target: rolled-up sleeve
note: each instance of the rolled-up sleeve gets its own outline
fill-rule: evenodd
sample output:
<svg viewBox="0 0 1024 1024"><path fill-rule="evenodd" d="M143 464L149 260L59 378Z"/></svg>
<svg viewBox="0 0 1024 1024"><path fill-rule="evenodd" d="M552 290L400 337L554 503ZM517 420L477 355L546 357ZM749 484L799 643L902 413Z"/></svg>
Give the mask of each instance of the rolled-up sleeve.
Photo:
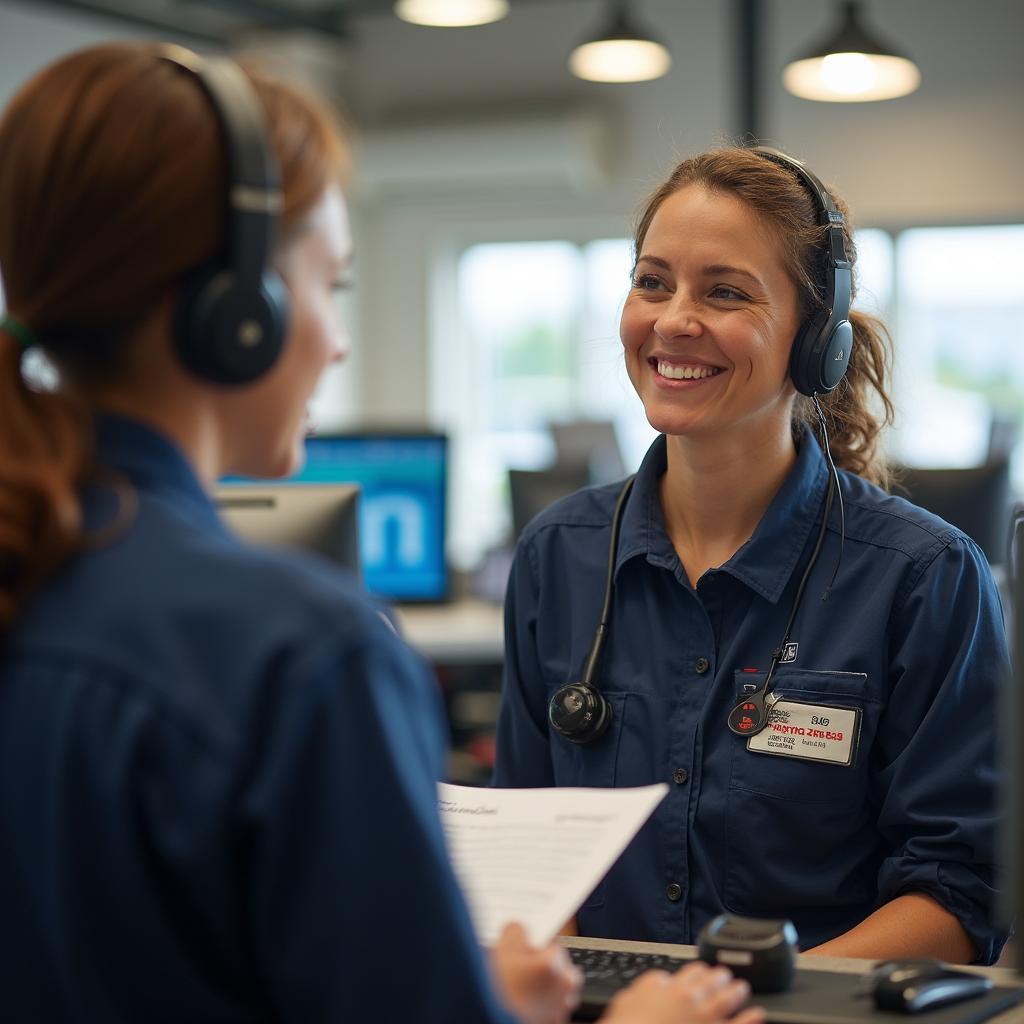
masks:
<svg viewBox="0 0 1024 1024"><path fill-rule="evenodd" d="M538 603L538 590L533 547L522 541L517 550L510 575L505 602L505 657L501 705L498 724L494 785L504 787L541 787L555 785L549 748L542 673L537 654L536 632Z"/></svg>
<svg viewBox="0 0 1024 1024"><path fill-rule="evenodd" d="M907 581L893 610L890 627L890 694L876 744L873 777L874 795L879 805L878 828L892 848L879 869L879 899L883 903L911 890L926 893L957 917L975 945L978 963L994 963L1007 938L1007 929L998 924L996 881L998 805L997 716L1009 664L1002 610L994 580L983 554L972 541L958 535L920 563Z"/></svg>

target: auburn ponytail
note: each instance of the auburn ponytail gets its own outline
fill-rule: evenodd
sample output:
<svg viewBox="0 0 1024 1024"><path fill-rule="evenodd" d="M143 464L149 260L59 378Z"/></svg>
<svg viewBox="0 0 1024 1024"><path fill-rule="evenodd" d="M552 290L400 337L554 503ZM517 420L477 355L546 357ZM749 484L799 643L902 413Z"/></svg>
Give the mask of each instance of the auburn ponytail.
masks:
<svg viewBox="0 0 1024 1024"><path fill-rule="evenodd" d="M77 547L81 534L81 517L77 494L92 465L91 430L85 410L63 395L29 390L21 374L22 344L8 329L0 327L0 528L0 637L10 628L24 599Z"/></svg>

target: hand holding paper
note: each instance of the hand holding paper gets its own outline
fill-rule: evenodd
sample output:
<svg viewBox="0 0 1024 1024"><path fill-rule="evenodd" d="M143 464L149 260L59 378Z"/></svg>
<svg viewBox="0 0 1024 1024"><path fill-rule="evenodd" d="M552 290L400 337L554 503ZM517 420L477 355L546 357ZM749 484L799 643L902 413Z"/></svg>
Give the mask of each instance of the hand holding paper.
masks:
<svg viewBox="0 0 1024 1024"><path fill-rule="evenodd" d="M665 783L634 789L487 789L439 784L439 811L447 838L454 869L467 900L481 944L492 945L505 924L516 920L523 925L533 946L545 946L612 865L669 790Z"/></svg>

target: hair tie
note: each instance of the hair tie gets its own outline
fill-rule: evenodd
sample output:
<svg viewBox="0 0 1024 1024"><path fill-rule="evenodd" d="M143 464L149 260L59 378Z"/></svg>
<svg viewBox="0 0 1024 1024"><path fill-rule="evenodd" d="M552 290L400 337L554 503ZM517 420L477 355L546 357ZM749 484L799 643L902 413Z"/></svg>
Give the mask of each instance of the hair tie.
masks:
<svg viewBox="0 0 1024 1024"><path fill-rule="evenodd" d="M24 352L38 345L36 337L26 325L12 315L8 314L0 318L0 329L4 330L17 340Z"/></svg>

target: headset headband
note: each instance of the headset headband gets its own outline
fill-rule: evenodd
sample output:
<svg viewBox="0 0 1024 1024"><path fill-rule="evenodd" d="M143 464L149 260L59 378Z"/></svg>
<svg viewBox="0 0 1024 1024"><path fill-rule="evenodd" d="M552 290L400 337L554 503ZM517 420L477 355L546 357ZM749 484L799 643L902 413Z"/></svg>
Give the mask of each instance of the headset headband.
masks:
<svg viewBox="0 0 1024 1024"><path fill-rule="evenodd" d="M222 124L231 128L221 132L227 161L228 187L226 205L224 248L225 267L234 273L241 284L256 286L265 268L272 245L276 219L283 206L279 169L268 140L260 106L254 101L252 84L236 63L226 59L206 59L183 47L168 45L160 48L162 57L195 77L209 98Z"/></svg>
<svg viewBox="0 0 1024 1024"><path fill-rule="evenodd" d="M204 59L179 46L161 47L159 55L199 84L219 123L226 171L223 242L209 260L183 275L175 309L174 330L176 349L183 364L199 377L221 385L240 385L256 379L273 366L286 340L289 309L287 291L271 260L277 215L283 206L279 164L270 143L262 105L253 84L239 67L228 59Z"/></svg>
<svg viewBox="0 0 1024 1024"><path fill-rule="evenodd" d="M818 223L827 228L825 251L827 265L825 305L831 310L836 302L835 270L851 271L851 264L847 255L844 228L844 216L819 178L801 162L779 150L769 147L759 146L751 150L756 154L788 170L799 178L813 198ZM844 317L848 316L849 296L847 296Z"/></svg>
<svg viewBox="0 0 1024 1024"><path fill-rule="evenodd" d="M821 298L823 309L810 311L794 338L791 355L790 374L795 386L800 393L808 396L833 390L845 374L850 361L853 344L853 329L849 320L852 295L852 266L846 250L843 215L822 183L805 165L782 152L768 147L756 147L751 152L793 173L813 199L817 223L826 229L824 255L824 289Z"/></svg>

